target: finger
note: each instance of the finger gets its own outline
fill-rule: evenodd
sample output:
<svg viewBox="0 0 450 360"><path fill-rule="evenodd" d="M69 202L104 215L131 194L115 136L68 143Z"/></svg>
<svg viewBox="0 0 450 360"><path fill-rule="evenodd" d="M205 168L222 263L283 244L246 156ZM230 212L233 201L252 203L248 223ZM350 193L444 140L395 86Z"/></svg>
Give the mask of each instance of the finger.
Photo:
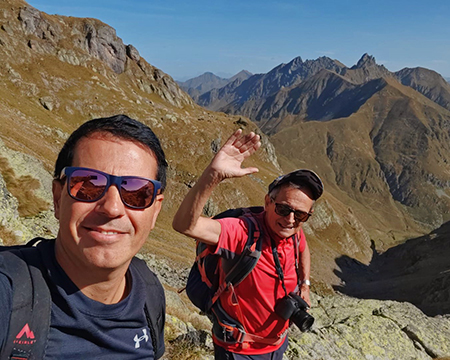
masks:
<svg viewBox="0 0 450 360"><path fill-rule="evenodd" d="M255 167L249 167L247 168L240 168L234 175L234 177L242 177L251 174L259 172L259 169Z"/></svg>
<svg viewBox="0 0 450 360"><path fill-rule="evenodd" d="M243 133L242 129L239 129L239 130L234 133L237 134L233 143L232 142L232 146L238 149L240 149L242 145L246 143L247 141L247 137L251 134L243 135L242 131Z"/></svg>
<svg viewBox="0 0 450 360"><path fill-rule="evenodd" d="M236 141L240 138L242 133L242 129L238 129L230 136L223 146L223 147L228 146L234 145Z"/></svg>
<svg viewBox="0 0 450 360"><path fill-rule="evenodd" d="M247 157L251 155L255 152L261 147L261 143L259 140L259 136L257 136L249 142L245 144L246 145L240 148L241 154Z"/></svg>
<svg viewBox="0 0 450 360"><path fill-rule="evenodd" d="M243 173L245 173L242 175L247 175L259 172L259 169L255 167L249 167L247 168L242 168Z"/></svg>
<svg viewBox="0 0 450 360"><path fill-rule="evenodd" d="M241 153L244 152L250 148L255 146L259 141L260 140L260 136L252 132L248 134L240 139L240 143L239 149Z"/></svg>

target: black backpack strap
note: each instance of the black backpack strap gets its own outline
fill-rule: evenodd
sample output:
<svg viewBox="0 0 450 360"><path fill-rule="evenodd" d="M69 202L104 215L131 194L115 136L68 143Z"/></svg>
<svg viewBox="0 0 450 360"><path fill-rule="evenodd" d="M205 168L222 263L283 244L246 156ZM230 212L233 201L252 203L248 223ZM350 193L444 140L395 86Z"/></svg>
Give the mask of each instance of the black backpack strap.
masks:
<svg viewBox="0 0 450 360"><path fill-rule="evenodd" d="M262 248L263 236L261 227L256 219L251 214L250 208L242 208L243 214L241 217L247 223L248 229L248 237L243 251L235 260L222 259L221 264L222 268L226 275L224 280L217 289L212 297L211 304L212 305L219 299L221 294L228 288L238 286L250 273L255 267L260 257Z"/></svg>
<svg viewBox="0 0 450 360"><path fill-rule="evenodd" d="M45 279L45 270L39 249L31 247L22 247L9 251L2 252L0 256L0 271L8 277L11 283L13 292L11 318L10 316L8 336L0 355L0 359L43 359L49 331L51 314L51 298L49 289Z"/></svg>
<svg viewBox="0 0 450 360"><path fill-rule="evenodd" d="M134 257L131 264L136 268L146 285L146 301L144 310L151 333L151 336L155 359L161 358L165 351L164 337L165 311L165 299L164 290L158 278L148 267L144 261Z"/></svg>
<svg viewBox="0 0 450 360"><path fill-rule="evenodd" d="M225 279L226 283L232 283L234 287L235 287L247 277L256 265L261 254L262 242L262 235L260 232L259 226L254 218L246 217L242 218L247 222L248 228L248 238L243 252L239 257L239 259L229 271L228 269Z"/></svg>

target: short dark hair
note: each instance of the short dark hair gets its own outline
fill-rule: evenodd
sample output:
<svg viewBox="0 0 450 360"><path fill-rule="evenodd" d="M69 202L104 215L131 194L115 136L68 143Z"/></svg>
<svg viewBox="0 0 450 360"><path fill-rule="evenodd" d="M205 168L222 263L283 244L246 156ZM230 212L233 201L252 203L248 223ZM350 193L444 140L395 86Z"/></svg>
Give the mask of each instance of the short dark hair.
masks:
<svg viewBox="0 0 450 360"><path fill-rule="evenodd" d="M148 126L125 115L116 115L111 117L94 119L86 122L73 132L67 140L61 150L55 163L54 178L58 179L63 168L72 165L76 146L81 139L89 136L95 133L108 133L119 138L143 144L152 151L156 158L158 167L156 180L160 181L162 185L161 192L166 188L166 174L168 165L166 161L164 152L157 137L154 133Z"/></svg>

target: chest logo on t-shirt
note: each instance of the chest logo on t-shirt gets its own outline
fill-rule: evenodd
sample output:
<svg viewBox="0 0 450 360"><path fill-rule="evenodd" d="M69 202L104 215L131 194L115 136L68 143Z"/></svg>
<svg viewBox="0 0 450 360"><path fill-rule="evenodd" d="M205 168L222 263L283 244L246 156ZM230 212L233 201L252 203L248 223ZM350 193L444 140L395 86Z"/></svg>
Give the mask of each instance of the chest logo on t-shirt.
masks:
<svg viewBox="0 0 450 360"><path fill-rule="evenodd" d="M135 349L140 348L140 342L145 340L145 342L148 342L149 338L149 336L147 334L147 329L142 329L143 334L140 338L137 333L134 338L135 344Z"/></svg>

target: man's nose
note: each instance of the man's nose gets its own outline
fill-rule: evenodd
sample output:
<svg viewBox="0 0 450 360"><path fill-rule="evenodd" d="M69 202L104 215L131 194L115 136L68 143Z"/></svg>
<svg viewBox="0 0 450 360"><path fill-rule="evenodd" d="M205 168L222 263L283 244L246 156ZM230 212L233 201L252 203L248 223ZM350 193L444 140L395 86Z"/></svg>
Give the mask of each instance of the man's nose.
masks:
<svg viewBox="0 0 450 360"><path fill-rule="evenodd" d="M122 200L120 195L119 190L115 185L111 185L107 190L104 196L98 201L98 205L99 211L105 214L110 218L114 218L122 216L125 212L125 206Z"/></svg>
<svg viewBox="0 0 450 360"><path fill-rule="evenodd" d="M285 216L286 219L291 223L295 222L295 216L293 211L290 211L288 215Z"/></svg>

